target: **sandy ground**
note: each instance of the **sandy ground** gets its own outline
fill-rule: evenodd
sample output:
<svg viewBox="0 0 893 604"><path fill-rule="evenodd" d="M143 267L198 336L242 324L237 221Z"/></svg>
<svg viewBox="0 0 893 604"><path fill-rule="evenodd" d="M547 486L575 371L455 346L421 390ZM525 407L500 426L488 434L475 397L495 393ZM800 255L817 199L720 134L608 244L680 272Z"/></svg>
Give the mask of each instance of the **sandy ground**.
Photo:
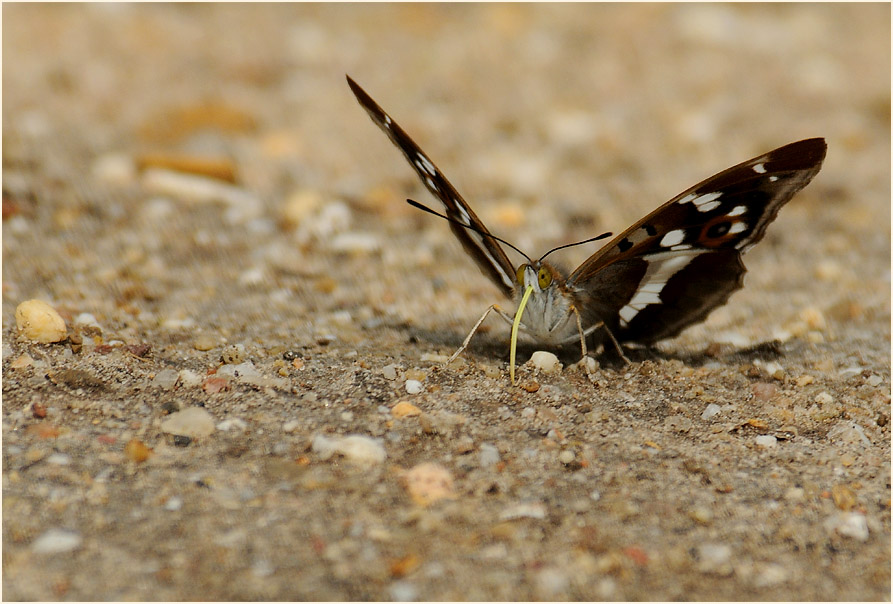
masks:
<svg viewBox="0 0 893 604"><path fill-rule="evenodd" d="M890 595L890 6L883 4L753 5L5 5L3 9L3 597L8 600L275 599L884 600ZM356 104L343 78L350 73L415 137L497 233L536 256L552 246L623 228L685 188L730 165L802 137L826 136L829 156L817 179L785 208L748 258L748 285L705 322L653 350L633 351L629 367L603 359L592 377L574 369L576 350L559 351L565 370L550 374L519 366L520 388L507 380L508 328L493 318L457 363L442 364L498 292L463 254L444 223L404 205L407 195L431 203L402 158ZM70 338L40 345L17 333L14 309L27 299L44 299L63 315ZM560 261L572 267L598 246L562 252Z"/></svg>

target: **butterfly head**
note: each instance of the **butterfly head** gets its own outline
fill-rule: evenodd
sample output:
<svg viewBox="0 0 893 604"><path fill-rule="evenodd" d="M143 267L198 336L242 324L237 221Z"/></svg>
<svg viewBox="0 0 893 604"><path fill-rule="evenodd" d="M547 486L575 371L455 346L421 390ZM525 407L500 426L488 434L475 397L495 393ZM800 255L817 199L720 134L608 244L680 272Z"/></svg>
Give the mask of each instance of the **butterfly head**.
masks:
<svg viewBox="0 0 893 604"><path fill-rule="evenodd" d="M516 279L521 291L525 291L529 286L533 288L533 295L546 290L556 282L556 273L554 268L547 264L538 261L520 265L516 272Z"/></svg>

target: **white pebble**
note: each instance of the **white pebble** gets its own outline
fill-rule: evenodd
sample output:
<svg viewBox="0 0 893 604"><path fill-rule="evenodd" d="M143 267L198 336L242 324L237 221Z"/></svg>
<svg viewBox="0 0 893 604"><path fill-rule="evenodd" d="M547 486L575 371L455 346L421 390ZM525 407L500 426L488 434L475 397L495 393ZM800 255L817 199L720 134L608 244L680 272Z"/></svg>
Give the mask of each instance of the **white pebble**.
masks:
<svg viewBox="0 0 893 604"><path fill-rule="evenodd" d="M54 453L46 458L46 463L57 465L69 465L71 461L71 457L67 455L59 453Z"/></svg>
<svg viewBox="0 0 893 604"><path fill-rule="evenodd" d="M484 443L480 445L480 461L481 467L489 467L498 463L501 458L499 451L494 445Z"/></svg>
<svg viewBox="0 0 893 604"><path fill-rule="evenodd" d="M721 408L719 405L711 403L704 410L701 415L701 420L706 420L711 418L715 416L721 412Z"/></svg>
<svg viewBox="0 0 893 604"><path fill-rule="evenodd" d="M389 594L392 600L396 602L410 602L418 599L418 590L413 584L406 581L400 580L392 584L389 589Z"/></svg>
<svg viewBox="0 0 893 604"><path fill-rule="evenodd" d="M394 364L390 364L382 368L382 373L384 378L390 380L395 380L397 376L397 366Z"/></svg>
<svg viewBox="0 0 893 604"><path fill-rule="evenodd" d="M199 438L207 436L211 434L215 431L215 422L213 416L207 411L200 407L189 407L188 409L173 413L164 420L161 424L161 429L164 433L193 438Z"/></svg>
<svg viewBox="0 0 893 604"><path fill-rule="evenodd" d="M234 378L239 381L248 381L262 376L250 360L237 364L231 364L220 367L217 372L218 376Z"/></svg>
<svg viewBox="0 0 893 604"><path fill-rule="evenodd" d="M319 455L321 459L326 460L339 453L347 460L354 463L371 465L383 463L386 458L386 451L380 440L364 435L352 435L344 437L329 437L319 434L314 437L311 446L311 450Z"/></svg>
<svg viewBox="0 0 893 604"><path fill-rule="evenodd" d="M338 252L356 254L364 254L374 252L381 248L381 241L376 235L368 233L350 232L345 232L337 235L331 239L329 246L333 251Z"/></svg>
<svg viewBox="0 0 893 604"><path fill-rule="evenodd" d="M239 418L231 418L223 421L217 424L216 429L222 431L227 432L233 430L244 431L247 427L247 423L243 420Z"/></svg>
<svg viewBox="0 0 893 604"><path fill-rule="evenodd" d="M558 459L562 464L567 465L571 463L575 460L575 455L572 451L565 449L559 453Z"/></svg>
<svg viewBox="0 0 893 604"><path fill-rule="evenodd" d="M510 520L523 518L544 519L546 516L546 508L544 504L540 502L526 502L513 505L503 510L499 516L500 520Z"/></svg>
<svg viewBox="0 0 893 604"><path fill-rule="evenodd" d="M421 381L411 379L406 381L405 386L406 392L409 394L417 394L423 391L423 387Z"/></svg>
<svg viewBox="0 0 893 604"><path fill-rule="evenodd" d="M777 446L777 438L772 435L760 435L755 438L755 443L758 447L767 448L771 448Z"/></svg>
<svg viewBox="0 0 893 604"><path fill-rule="evenodd" d="M165 390L169 390L173 389L179 377L179 373L173 369L164 369L156 374L154 379L153 384Z"/></svg>
<svg viewBox="0 0 893 604"><path fill-rule="evenodd" d="M544 351L535 351L531 357L530 361L534 367L546 373L550 373L560 371L561 365L556 355L550 352Z"/></svg>
<svg viewBox="0 0 893 604"><path fill-rule="evenodd" d="M178 378L183 385L190 386L199 386L202 382L202 378L197 372L187 369L183 369L178 372Z"/></svg>
<svg viewBox="0 0 893 604"><path fill-rule="evenodd" d="M788 579L790 574L786 567L779 564L769 563L758 572L754 579L754 585L759 588L771 587L785 583Z"/></svg>
<svg viewBox="0 0 893 604"><path fill-rule="evenodd" d="M80 547L82 542L82 538L79 533L64 529L53 528L48 530L32 542L31 547L32 552L40 554L51 554L62 553L72 551Z"/></svg>
<svg viewBox="0 0 893 604"><path fill-rule="evenodd" d="M338 449L344 457L350 461L361 463L378 464L383 462L386 458L386 452L382 444L380 439L375 439L371 437L362 435L351 435L343 438Z"/></svg>
<svg viewBox="0 0 893 604"><path fill-rule="evenodd" d="M172 496L164 503L164 508L169 511L177 511L182 508L183 502L182 498L178 496Z"/></svg>
<svg viewBox="0 0 893 604"><path fill-rule="evenodd" d="M702 572L714 572L719 570L730 561L732 555L732 551L731 547L725 544L706 543L696 547L697 555L699 559L698 570Z"/></svg>
<svg viewBox="0 0 893 604"><path fill-rule="evenodd" d="M287 433L291 433L297 430L301 423L297 420L291 420L282 425L282 430Z"/></svg>
<svg viewBox="0 0 893 604"><path fill-rule="evenodd" d="M869 535L869 531L866 517L860 513L854 512L847 512L838 514L828 519L825 523L826 528L839 534L862 542L867 541Z"/></svg>
<svg viewBox="0 0 893 604"><path fill-rule="evenodd" d="M84 326L100 327L94 315L85 312L77 315L74 319L74 324Z"/></svg>

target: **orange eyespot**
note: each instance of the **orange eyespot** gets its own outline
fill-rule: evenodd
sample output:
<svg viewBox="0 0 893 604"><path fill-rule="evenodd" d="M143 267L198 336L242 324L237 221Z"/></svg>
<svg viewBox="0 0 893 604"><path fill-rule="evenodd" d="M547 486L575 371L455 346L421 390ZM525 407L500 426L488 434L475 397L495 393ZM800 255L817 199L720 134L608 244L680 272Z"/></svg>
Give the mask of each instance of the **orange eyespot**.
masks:
<svg viewBox="0 0 893 604"><path fill-rule="evenodd" d="M545 289L551 284L552 280L552 275L550 271L544 267L541 267L538 272L538 282L540 289Z"/></svg>

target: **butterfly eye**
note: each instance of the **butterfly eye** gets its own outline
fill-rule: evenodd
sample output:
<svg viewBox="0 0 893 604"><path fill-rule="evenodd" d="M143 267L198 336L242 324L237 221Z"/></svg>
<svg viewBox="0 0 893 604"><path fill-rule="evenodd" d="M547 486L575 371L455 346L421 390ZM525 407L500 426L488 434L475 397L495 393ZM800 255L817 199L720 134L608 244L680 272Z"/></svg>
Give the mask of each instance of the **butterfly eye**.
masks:
<svg viewBox="0 0 893 604"><path fill-rule="evenodd" d="M518 267L516 274L516 278L518 283L523 286L524 282L524 278L525 272L527 265L523 264Z"/></svg>
<svg viewBox="0 0 893 604"><path fill-rule="evenodd" d="M552 280L552 274L545 267L541 267L538 272L538 282L540 289L545 289L551 284Z"/></svg>

